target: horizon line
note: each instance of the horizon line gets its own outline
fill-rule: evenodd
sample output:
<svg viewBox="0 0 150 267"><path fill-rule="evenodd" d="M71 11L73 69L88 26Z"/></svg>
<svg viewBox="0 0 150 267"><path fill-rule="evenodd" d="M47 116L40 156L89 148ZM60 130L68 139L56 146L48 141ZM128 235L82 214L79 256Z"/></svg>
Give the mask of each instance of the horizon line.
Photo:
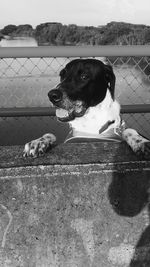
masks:
<svg viewBox="0 0 150 267"><path fill-rule="evenodd" d="M150 25L145 24L141 23L136 23L121 21L111 21L105 24L97 25L98 26L90 25L82 25L74 23L65 23L54 21L44 21L46 22L42 22L33 26L33 24L29 23L16 24L10 23L6 24L2 29L0 25L0 31L6 27L6 26L13 25L18 26L16 27L23 25L31 25L34 30L38 25L49 23L52 24L62 24L64 26L75 25L79 27L93 27L97 28L106 26L110 23L122 23L134 25L139 25L143 26L150 27Z"/></svg>

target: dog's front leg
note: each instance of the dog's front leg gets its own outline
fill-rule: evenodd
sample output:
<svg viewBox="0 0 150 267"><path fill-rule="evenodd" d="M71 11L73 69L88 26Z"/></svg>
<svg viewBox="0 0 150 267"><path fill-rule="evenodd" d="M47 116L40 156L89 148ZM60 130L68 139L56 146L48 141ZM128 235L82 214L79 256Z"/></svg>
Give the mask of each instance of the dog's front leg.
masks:
<svg viewBox="0 0 150 267"><path fill-rule="evenodd" d="M48 133L44 135L40 138L33 140L30 142L25 144L24 150L23 152L23 156L26 157L37 157L44 154L48 149L54 145L55 145L56 141L56 137L52 134Z"/></svg>
<svg viewBox="0 0 150 267"><path fill-rule="evenodd" d="M137 131L133 129L128 128L124 130L122 134L122 137L136 154L144 157L145 158L149 159L150 157L150 141L147 139L141 136Z"/></svg>

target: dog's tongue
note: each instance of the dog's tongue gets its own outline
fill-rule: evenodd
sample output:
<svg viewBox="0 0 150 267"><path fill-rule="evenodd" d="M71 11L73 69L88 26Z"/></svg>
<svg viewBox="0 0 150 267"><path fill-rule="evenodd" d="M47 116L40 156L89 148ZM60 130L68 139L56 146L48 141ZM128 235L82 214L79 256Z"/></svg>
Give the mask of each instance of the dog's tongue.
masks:
<svg viewBox="0 0 150 267"><path fill-rule="evenodd" d="M68 111L64 109L58 108L60 109L56 109L56 116L60 118L65 118L69 116Z"/></svg>

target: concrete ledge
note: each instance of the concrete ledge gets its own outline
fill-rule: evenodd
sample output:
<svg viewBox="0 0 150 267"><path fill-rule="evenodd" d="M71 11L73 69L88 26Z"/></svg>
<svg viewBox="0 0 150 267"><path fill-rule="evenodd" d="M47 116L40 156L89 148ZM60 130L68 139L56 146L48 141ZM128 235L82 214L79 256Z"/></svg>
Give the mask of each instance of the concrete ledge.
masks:
<svg viewBox="0 0 150 267"><path fill-rule="evenodd" d="M150 266L150 233L148 204L149 200L150 161L141 160L137 158L127 146L123 143L119 144L111 143L88 143L86 144L65 144L54 148L44 156L37 159L26 159L22 158L22 147L0 147L0 266L22 267L105 267Z"/></svg>
<svg viewBox="0 0 150 267"><path fill-rule="evenodd" d="M23 146L0 146L0 168L8 168L28 166L48 165L49 166L58 164L59 165L71 165L93 163L104 164L108 165L108 163L113 163L113 170L115 164L122 164L126 163L130 164L148 164L148 161L144 161L138 158L125 143L105 142L98 142L94 143L89 143L69 144L69 143L58 145L43 156L34 159L32 158L28 158L24 159L22 156L23 150Z"/></svg>

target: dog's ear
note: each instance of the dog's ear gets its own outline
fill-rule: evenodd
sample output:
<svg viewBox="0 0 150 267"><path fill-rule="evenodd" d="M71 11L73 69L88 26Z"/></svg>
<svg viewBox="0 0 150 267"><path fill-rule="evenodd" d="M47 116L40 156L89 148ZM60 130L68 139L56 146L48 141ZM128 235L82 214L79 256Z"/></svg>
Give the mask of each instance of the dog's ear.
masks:
<svg viewBox="0 0 150 267"><path fill-rule="evenodd" d="M105 65L105 77L108 84L108 88L109 88L112 98L114 99L115 82L116 80L115 73L114 75L113 68L109 65Z"/></svg>

